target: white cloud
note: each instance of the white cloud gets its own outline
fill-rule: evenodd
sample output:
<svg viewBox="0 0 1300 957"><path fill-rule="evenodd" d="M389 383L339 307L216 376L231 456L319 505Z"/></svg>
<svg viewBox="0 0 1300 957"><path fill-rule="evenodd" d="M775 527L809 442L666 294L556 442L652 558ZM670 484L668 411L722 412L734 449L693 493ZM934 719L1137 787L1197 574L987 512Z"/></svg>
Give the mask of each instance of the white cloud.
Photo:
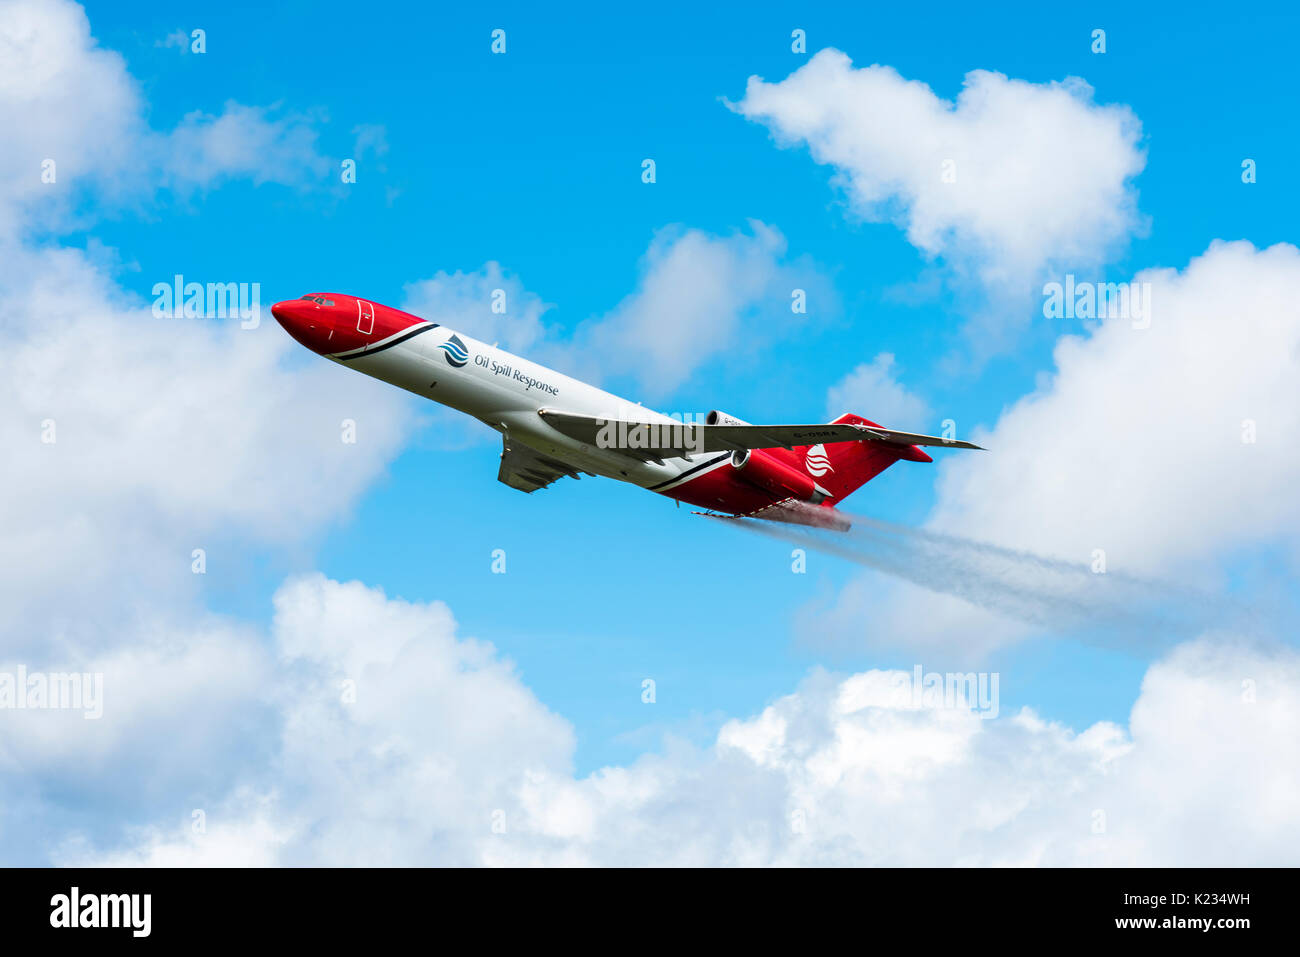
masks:
<svg viewBox="0 0 1300 957"><path fill-rule="evenodd" d="M161 39L155 41L155 48L178 48L183 53L188 53L191 47L192 39L190 32L183 29L178 28Z"/></svg>
<svg viewBox="0 0 1300 957"><path fill-rule="evenodd" d="M55 668L93 678L82 683L96 692L82 699L83 708L5 711L0 727L0 766L49 788L78 788L83 777L97 779L98 799L107 806L115 802L158 804L141 786L162 796L198 786L224 791L229 785L229 769L266 750L267 722L273 716L268 695L268 663L255 631L212 617L196 622L148 613L129 636L120 636L112 648L91 653L63 651ZM41 671L24 659L0 658L0 673L11 675Z"/></svg>
<svg viewBox="0 0 1300 957"><path fill-rule="evenodd" d="M69 182L91 189L100 206L131 199L133 188L158 173L177 186L210 186L231 175L274 180L309 153L308 135L255 109L229 103L221 117L189 116L173 135L148 130L134 85L117 54L97 48L80 7L54 2L0 6L0 173L0 396L7 494L0 503L6 533L0 545L0 671L102 674L102 718L85 720L82 711L4 710L0 726L0 828L8 856L39 860L74 831L90 842L173 813L185 817L203 793L224 794L275 738L278 708L259 634L203 612L200 594L234 582L254 552L273 548L278 558L310 541L346 513L395 453L411 423L410 401L380 384L310 360L272 323L247 331L238 321L163 319L115 284L89 253L30 242L32 230L64 227ZM42 156L57 159L57 183L40 183ZM194 548L206 549L207 575L191 572ZM345 417L356 421L356 444L341 441ZM182 147L184 156L166 158L168 147Z"/></svg>
<svg viewBox="0 0 1300 957"><path fill-rule="evenodd" d="M356 583L340 584L316 575L288 581L276 595L271 647L276 667L266 688L274 688L280 734L270 762L249 762L262 776L227 795L217 795L207 810L211 832L196 836L185 819L173 833L155 827L140 833L135 848L115 852L119 861L192 861L214 858L229 862L454 864L481 859L496 836L492 830L494 812L501 812L508 832L521 825L517 788L558 774L570 776L574 736L568 724L545 709L489 644L455 636L455 622L445 604L410 604ZM69 839L64 854L85 853L82 842ZM557 810L549 819L558 828L564 815Z"/></svg>
<svg viewBox="0 0 1300 957"><path fill-rule="evenodd" d="M389 601L377 590L311 577L290 582L277 594L273 646L278 661L282 736L260 782L242 784L208 814L213 831L196 837L183 819L136 834L125 845L100 847L83 839L66 842L63 862L174 863L579 864L1282 864L1300 851L1300 816L1294 813L1300 761L1275 745L1300 735L1300 655L1209 638L1183 646L1149 669L1128 730L1103 722L1077 733L1025 711L985 721L965 708L913 707L902 673L872 671L840 679L817 671L796 690L749 719L728 721L710 750L669 752L575 780L571 765L573 736L568 724L545 709L488 645L457 637L446 606ZM340 682L356 680L356 703L340 701Z"/></svg>
<svg viewBox="0 0 1300 957"><path fill-rule="evenodd" d="M31 252L8 246L0 287L6 302L0 349L0 439L6 449L6 478L19 493L0 500L0 518L7 530L0 547L0 560L9 571L0 582L0 624L8 648L48 645L50 608L89 603L67 626L102 636L114 634L97 616L113 617L108 608L128 613L137 592L184 599L208 580L190 573L192 549L206 548L210 574L230 575L238 552L257 546L296 547L339 519L396 452L413 422L410 401L382 384L317 361L295 365L299 348L272 323L244 331L236 321L155 318L148 307L133 303L74 251ZM343 442L343 420L356 422L356 443Z"/></svg>
<svg viewBox="0 0 1300 957"><path fill-rule="evenodd" d="M811 648L838 653L860 653L863 648L894 651L905 649L923 658L936 654L971 667L987 662L992 651L1036 635L1041 629L954 597L881 573L860 573L851 578L829 603L808 604L799 618L800 639Z"/></svg>
<svg viewBox="0 0 1300 957"><path fill-rule="evenodd" d="M319 363L284 367L291 344L271 326L250 334L227 324L155 319L74 251L17 246L12 220L0 223L0 283L8 309L0 323L0 435L13 494L0 509L6 527L0 663L105 673L104 718L35 710L0 722L0 834L7 860L218 865L238 863L1289 863L1299 848L1296 755L1275 745L1300 735L1300 663L1293 651L1266 651L1215 639L1186 646L1150 669L1127 731L1103 722L1078 734L1025 713L984 722L965 711L909 710L892 693L896 676L876 671L843 679L820 673L758 715L726 724L712 749L673 751L580 779L573 777L574 731L541 703L490 645L459 636L447 606L401 602L377 590L306 575L281 586L268 635L193 611L200 577L189 574L189 548L210 538L230 547L209 554L209 572L250 544L294 548L344 511L396 450L407 423L405 400L383 386ZM649 369L683 377L664 341L710 356L740 340L739 317L788 307L783 240L757 223L749 235L676 234L651 249L641 290L588 332L594 340L646 349ZM0 60L54 69L34 95L39 108L67 107L46 133L92 179L128 161L84 135L78 97L99 95L101 131L118 129L132 149L147 141L134 91L116 55L95 49L79 9L67 4L14 5L0 12ZM1275 436L1295 431L1275 400L1295 353L1289 315L1265 310L1241 321L1289 358L1264 363L1245 393ZM199 116L187 127L200 157L180 178L196 186L260 172L207 140L219 121ZM1256 310L1290 281L1295 251L1228 248L1247 262L1237 275L1261 284ZM28 213L34 197L23 161L0 160L0 213ZM1270 448L1250 492L1275 494L1290 460ZM1063 348L1062 371L1088 368L1089 339ZM341 418L358 419L358 444L340 442ZM1166 342L1185 370L1207 361ZM14 117L15 99L0 91L0 120ZM58 442L40 442L43 420L55 420ZM236 111L234 125L274 121ZM682 295L673 282L700 282L696 296ZM1092 833L1097 809L1106 812L1107 831ZM206 829L194 829L193 809L204 810Z"/></svg>
<svg viewBox="0 0 1300 957"><path fill-rule="evenodd" d="M405 285L401 308L591 380L624 374L635 376L648 395L664 396L702 366L731 350L749 351L798 326L809 315L827 315L836 308L828 285L809 260L787 258L785 238L774 228L752 220L747 231L725 236L671 226L656 233L643 259L638 288L607 313L581 324L567 340L554 333L545 320L551 306L495 261L473 272L442 273ZM791 308L795 290L803 290L807 313L794 313ZM762 322L764 335L750 342L744 334L753 324ZM504 303L504 311L494 310L494 303Z"/></svg>
<svg viewBox="0 0 1300 957"><path fill-rule="evenodd" d="M149 144L166 155L160 162L168 184L178 190L210 188L228 179L247 179L257 185L268 182L287 184L322 182L334 164L316 151L317 130L301 116L276 116L274 110L228 101L220 115L210 115L198 110L186 114L176 128L165 136Z"/></svg>
<svg viewBox="0 0 1300 957"><path fill-rule="evenodd" d="M923 399L898 382L894 354L880 353L870 362L861 364L828 389L827 416L832 419L845 412L853 412L891 428L916 431L924 427L929 415L929 408Z"/></svg>
<svg viewBox="0 0 1300 957"><path fill-rule="evenodd" d="M1229 557L1276 549L1281 575L1300 558L1295 545L1300 528L1300 451L1290 437L1300 433L1295 383L1300 380L1300 314L1293 293L1300 284L1300 250L1286 243L1260 250L1245 242L1216 242L1181 271L1162 269L1139 273L1134 281L1150 284L1150 319L1116 318L1093 324L1086 334L1062 336L1055 349L1055 369L1036 390L1007 408L991 431L976 430L971 437L989 452L946 456L939 464L936 504L925 527L1088 566L1103 551L1107 572L1166 580L1214 592ZM907 641L976 656L1043 631L975 608L957 599L866 574L847 586L828 610L810 610L812 632L834 643L892 645L904 634ZM1270 586L1258 569L1251 580Z"/></svg>
<svg viewBox="0 0 1300 957"><path fill-rule="evenodd" d="M477 271L467 273L438 271L433 277L405 284L400 308L426 319L455 328L490 344L499 343L502 349L522 353L539 344L547 332L542 317L551 306L534 293L528 291L518 277L505 271L499 263L490 261Z"/></svg>
<svg viewBox="0 0 1300 957"><path fill-rule="evenodd" d="M64 205L69 184L96 177L101 180L139 160L137 146L143 135L140 98L119 54L98 47L81 6L61 0L20 0L0 8L0 234L11 234L20 212L45 218L51 205ZM45 160L54 160L55 184L41 181Z"/></svg>
<svg viewBox="0 0 1300 957"><path fill-rule="evenodd" d="M204 816L200 818L178 816L178 830L184 837L169 840L157 827L142 827L137 830L138 844L116 853L97 858L99 865L109 867L272 867L278 861L286 836L264 817L258 816L232 821L216 818L209 820L205 809L196 808ZM55 867L82 860L88 849L85 839L79 837L65 840L52 855ZM265 804L267 799L241 793L240 802L252 807Z"/></svg>
<svg viewBox="0 0 1300 957"><path fill-rule="evenodd" d="M1064 263L1077 270L1102 261L1142 226L1131 181L1144 167L1138 120L1127 107L1093 103L1093 90L1079 78L1038 85L980 69L970 72L955 103L938 98L925 83L905 79L889 66L854 67L846 54L827 48L784 80L773 84L752 76L735 111L768 127L781 145L806 144L816 162L833 166L854 212L871 221L892 221L905 230L909 241L928 256L942 258L959 271L970 271L996 296L1026 297L1049 265ZM1002 331L990 313L984 328L995 333ZM945 181L945 169L955 172L955 180ZM1015 322L1014 314L997 321Z"/></svg>
<svg viewBox="0 0 1300 957"><path fill-rule="evenodd" d="M389 149L386 126L380 124L360 124L353 127L352 133L355 137L353 155L358 159L369 156L373 157L378 160L387 155Z"/></svg>
<svg viewBox="0 0 1300 957"><path fill-rule="evenodd" d="M761 326L762 334L756 342L769 343L784 331L797 329L801 320L827 310L831 295L810 262L786 260L786 240L777 229L757 221L749 222L750 231L722 237L694 229L668 228L657 232L643 260L638 288L607 314L582 325L575 338L584 353L599 356L599 370L608 374L635 373L649 394L665 395L686 380L694 371L728 350L753 348L745 337L746 330ZM795 314L791 307L796 289L805 290L808 314Z"/></svg>
<svg viewBox="0 0 1300 957"><path fill-rule="evenodd" d="M295 185L319 180L331 164L315 150L315 129L298 117L272 117L268 110L228 102L219 117L193 111L171 132L152 131L145 120L144 104L120 54L99 47L82 7L67 0L19 0L0 6L0 235L11 236L19 228L55 228L67 219L78 192L92 187L101 201L133 202L160 182L180 191L209 187L230 176Z"/></svg>
<svg viewBox="0 0 1300 957"><path fill-rule="evenodd" d="M230 177L294 183L320 174L325 161L314 151L315 132L302 121L230 101L218 117L192 112L170 133L155 132L144 122L145 107L120 55L98 47L81 6L58 0L0 6L0 291L7 305L0 324L0 403L9 412L0 422L8 480L24 492L0 501L0 517L8 526L0 557L12 571L0 584L0 627L7 652L49 648L51 626L95 647L133 632L136 611L128 582L159 606L181 606L206 580L189 572L193 548L208 549L212 573L230 572L236 548L295 545L311 538L345 511L394 453L411 418L407 402L381 385L314 362L296 370L283 365L300 351L274 324L249 331L232 322L157 319L79 251L31 244L33 231L65 228L76 190L91 190L99 208L129 202L161 181L180 191L215 186ZM357 444L340 441L344 418L357 420ZM54 183L41 181L45 158L54 160ZM50 613L81 603L83 615Z"/></svg>
<svg viewBox="0 0 1300 957"><path fill-rule="evenodd" d="M933 527L1086 561L1094 548L1106 549L1109 568L1164 574L1208 562L1241 546L1292 542L1300 528L1300 452L1291 437L1300 434L1300 409L1295 400L1300 373L1300 314L1294 295L1300 283L1300 251L1285 243L1261 251L1244 242L1215 243L1181 272L1168 269L1140 272L1135 281L1152 284L1150 328L1136 328L1130 319L1106 320L1082 336L1064 336L1055 349L1055 370L1040 389L1011 406L981 441L991 452L943 462ZM1256 423L1258 441L1248 442L1250 422Z"/></svg>

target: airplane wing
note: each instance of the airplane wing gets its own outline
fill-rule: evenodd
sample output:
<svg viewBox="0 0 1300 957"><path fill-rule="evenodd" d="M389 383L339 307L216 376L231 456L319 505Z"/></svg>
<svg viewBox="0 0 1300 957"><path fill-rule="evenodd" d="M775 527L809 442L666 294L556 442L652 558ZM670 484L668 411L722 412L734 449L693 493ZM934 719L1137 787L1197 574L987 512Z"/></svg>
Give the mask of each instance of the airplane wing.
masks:
<svg viewBox="0 0 1300 957"><path fill-rule="evenodd" d="M548 486L561 477L568 476L580 478L576 470L527 446L503 437L503 448L498 476L499 481L513 488L529 493Z"/></svg>
<svg viewBox="0 0 1300 957"><path fill-rule="evenodd" d="M892 445L909 446L913 445L973 449L983 449L969 442L850 423L798 425L718 425L634 422L594 417L543 409L538 414L550 425L563 434L587 444L614 448L633 457L655 460L670 457L679 457L688 452L711 452L780 447L784 448L851 441L874 441Z"/></svg>

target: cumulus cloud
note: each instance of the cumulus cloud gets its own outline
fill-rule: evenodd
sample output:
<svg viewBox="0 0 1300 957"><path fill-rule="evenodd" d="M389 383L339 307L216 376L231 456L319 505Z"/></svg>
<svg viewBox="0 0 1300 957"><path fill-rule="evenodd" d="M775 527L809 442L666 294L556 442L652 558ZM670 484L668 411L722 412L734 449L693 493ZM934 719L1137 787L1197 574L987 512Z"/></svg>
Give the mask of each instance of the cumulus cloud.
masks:
<svg viewBox="0 0 1300 957"><path fill-rule="evenodd" d="M1149 669L1127 729L1104 721L1080 732L1043 720L1030 710L984 720L961 694L943 702L912 694L910 672L876 671L840 678L820 671L755 716L727 722L710 749L668 752L576 779L572 772L573 731L535 698L490 646L458 636L447 607L390 600L378 590L312 576L288 582L277 595L272 644L277 661L282 737L260 783L244 783L207 813L213 831L199 836L184 820L135 832L119 847L72 839L62 860L120 863L627 864L1051 864L1285 864L1300 848L1300 826L1293 812L1300 762L1274 745L1300 734L1300 659L1293 650L1267 649L1209 637L1181 646Z"/></svg>
<svg viewBox="0 0 1300 957"><path fill-rule="evenodd" d="M343 513L394 453L411 416L406 401L378 384L316 364L289 369L296 347L272 325L246 330L236 321L161 319L124 291L84 252L32 243L32 230L66 227L73 186L90 190L99 207L130 200L135 188L162 183L184 190L214 186L231 177L286 182L317 172L313 130L302 123L232 102L216 117L193 112L168 134L148 128L138 91L119 54L98 47L81 6L60 0L0 6L0 291L7 305L0 321L0 439L7 445L6 476L18 493L0 502L0 517L7 526L0 557L11 571L0 585L0 630L4 652L71 653L84 641L95 647L132 633L136 588L156 606L177 607L205 580L189 572L194 548L208 549L214 570L230 569L235 547L298 546ZM342 442L343 419L357 421L357 442ZM42 158L52 159L50 182L43 180Z"/></svg>
<svg viewBox="0 0 1300 957"><path fill-rule="evenodd" d="M1261 251L1245 242L1215 242L1183 270L1161 269L1138 273L1136 283L1150 283L1150 321L1119 318L1101 322L1083 336L1063 336L1054 351L1055 369L1038 390L1013 404L979 442L993 452L944 462L932 526L1012 545L1087 560L1094 548L1106 549L1110 566L1161 574L1201 564L1241 546L1290 542L1300 529L1300 502L1293 492L1300 481L1300 451L1290 437L1300 433L1300 408L1295 401L1295 383L1300 380L1300 313L1293 293L1300 281L1300 249L1285 243Z"/></svg>
<svg viewBox="0 0 1300 957"><path fill-rule="evenodd" d="M993 428L971 436L990 452L947 457L939 464L938 499L926 527L1085 565L1104 559L1106 570L1164 579L1213 590L1223 572L1225 556L1273 548L1293 567L1300 522L1300 451L1290 439L1300 428L1294 385L1300 378L1300 315L1292 293L1300 281L1300 250L1286 243L1260 250L1246 242L1216 242L1184 268L1139 272L1134 282L1149 285L1150 315L1100 320L1083 334L1062 336L1054 352L1055 368L1038 389L1007 408ZM892 635L975 654L1042 632L917 588L866 576L851 584L816 619L814 631L862 644L890 644Z"/></svg>
<svg viewBox="0 0 1300 957"><path fill-rule="evenodd" d="M642 260L638 287L608 312L581 323L567 337L545 321L552 307L495 261L473 272L445 272L405 285L401 309L458 328L480 339L594 381L621 375L633 376L647 395L664 396L688 379L693 372L731 350L750 350L797 327L808 314L829 315L836 307L830 286L809 259L788 256L784 237L774 228L752 220L748 230L722 235L673 225L656 232ZM759 340L747 340L744 331L761 322L766 333ZM797 293L800 312L793 311Z"/></svg>
<svg viewBox="0 0 1300 957"><path fill-rule="evenodd" d="M188 53L192 43L191 33L183 29L178 28L162 38L155 41L155 48L178 48L183 53Z"/></svg>
<svg viewBox="0 0 1300 957"><path fill-rule="evenodd" d="M265 701L267 661L255 630L208 615L194 623L160 610L142 617L133 632L107 649L66 653L49 673L91 676L77 707L58 710L7 710L0 726L0 759L9 773L18 773L54 791L80 787L81 778L97 778L97 795L102 805L147 803L157 811L156 797L198 787L226 789L230 767L263 750L268 730L262 725L272 714ZM38 672L27 659L10 659L8 650L0 661L0 675ZM165 726L171 733L157 734Z"/></svg>
<svg viewBox="0 0 1300 957"><path fill-rule="evenodd" d="M25 492L0 501L0 517L6 525L0 559L11 571L0 584L0 629L9 632L8 646L47 644L48 630L32 628L44 609L78 600L126 609L133 600L120 586L128 578L135 589L189 595L203 579L190 573L192 549L206 548L212 573L227 569L235 547L291 546L316 534L339 517L396 453L414 416L404 397L379 383L321 363L289 366L295 345L272 324L246 330L236 321L155 318L148 307L132 302L74 251L11 251L0 285L8 308L0 332L0 402L9 412L0 422L8 481ZM355 442L344 442L344 420L355 422ZM86 614L69 627L97 629Z"/></svg>
<svg viewBox="0 0 1300 957"><path fill-rule="evenodd" d="M146 123L143 99L120 54L98 46L83 8L70 0L17 0L0 7L0 234L11 235L19 228L55 228L70 215L76 196L92 187L101 200L135 201L145 190L161 183L181 191L206 188L230 176L295 185L320 180L330 165L315 149L316 131L301 118L274 115L267 109L227 103L219 116L194 111L173 131L155 131Z"/></svg>
<svg viewBox="0 0 1300 957"><path fill-rule="evenodd" d="M355 138L353 152L355 157L360 158L369 156L379 159L387 155L389 149L386 126L380 124L360 124L353 127L352 132Z"/></svg>
<svg viewBox="0 0 1300 957"><path fill-rule="evenodd" d="M59 628L57 621L41 622L39 648L24 647L10 630L0 629L0 680L10 679L21 695L20 678L39 673L42 680L77 682L81 695L66 709L17 708L11 699L0 713L0 847L6 861L43 861L70 841L115 842L162 819L190 820L191 810L231 791L243 776L273 757L278 710L269 694L272 672L258 630L209 615L196 615L173 598L151 590L145 607L124 624L71 589L66 601L75 602L86 625L99 630L93 637ZM123 560L125 574L115 583L122 589L134 588L129 559Z"/></svg>
<svg viewBox="0 0 1300 957"><path fill-rule="evenodd" d="M257 185L267 182L293 184L323 181L334 164L316 151L317 129L302 116L278 115L275 110L228 101L219 116L196 111L186 114L176 128L162 138L149 141L149 146L166 154L160 165L166 183L179 191L210 188L228 179L246 179Z"/></svg>
<svg viewBox="0 0 1300 957"><path fill-rule="evenodd" d="M70 3L19 3L0 6L0 205L0 403L7 489L0 511L7 530L0 548L0 674L88 675L100 711L23 709L6 700L0 725L0 827L7 859L40 860L72 833L91 843L171 813L186 815L204 793L227 793L244 762L263 758L279 712L266 681L271 662L256 630L206 613L201 598L205 585L232 581L254 550L298 550L346 512L399 448L412 419L408 401L384 386L319 363L297 364L298 350L273 324L244 329L239 320L165 319L119 287L91 253L31 242L32 229L64 227L58 190L77 180L107 206L120 199L113 177L159 174L175 185L213 186L229 175L261 181L282 175L257 163L291 164L310 152L304 133L292 149L281 150L277 124L260 110L228 103L221 117L190 116L170 135L146 128L136 89L119 56L96 46L81 8ZM54 182L42 182L41 155L58 159ZM232 147L233 141L270 153L251 160ZM354 421L356 442L344 442L344 420ZM162 159L176 145L185 156Z"/></svg>
<svg viewBox="0 0 1300 957"><path fill-rule="evenodd" d="M981 69L970 72L955 103L943 100L922 82L905 79L889 66L855 68L846 54L827 48L783 81L772 83L751 76L744 97L731 107L747 118L767 126L781 145L807 145L815 162L832 166L854 212L867 220L895 222L919 250L976 279L998 299L1025 299L1050 266L1063 263L1077 269L1101 262L1142 226L1132 180L1144 167L1138 120L1127 107L1094 103L1092 88L1078 78L1038 85ZM1001 334L1016 318L990 311L982 328Z"/></svg>
<svg viewBox="0 0 1300 957"><path fill-rule="evenodd" d="M827 414L828 420L850 411L892 428L915 431L924 427L929 415L928 405L922 398L909 390L898 381L894 354L880 353L870 362L861 364L828 389Z"/></svg>
<svg viewBox="0 0 1300 957"><path fill-rule="evenodd" d="M607 314L583 324L574 338L585 353L599 355L600 370L608 374L635 373L650 394L665 394L685 381L694 371L730 348L744 347L743 330L762 322L765 342L773 340L783 328L794 329L804 314L792 312L796 290L803 289L809 315L826 308L831 296L812 264L804 260L789 261L785 238L776 228L751 220L748 231L722 237L695 229L669 228L657 232L643 260L638 288Z"/></svg>
<svg viewBox="0 0 1300 957"><path fill-rule="evenodd" d="M540 344L547 332L543 317L551 306L525 287L518 277L506 271L498 262L490 261L474 272L437 272L431 277L406 284L403 289L402 309L423 318L456 328L490 344L499 343L501 348L519 353Z"/></svg>
<svg viewBox="0 0 1300 957"><path fill-rule="evenodd" d="M546 313L554 307L526 288L520 279L493 260L474 272L443 272L405 285L401 309L456 328L508 350L522 353L592 380L621 375L633 375L648 394L664 395L684 382L696 370L729 350L753 348L743 334L750 324L761 321L779 337L782 329L795 330L808 313L826 315L835 308L829 285L808 259L788 257L784 236L774 228L753 220L748 229L725 236L676 226L657 231L644 257L637 289L608 312L580 324L568 337L546 322ZM809 313L792 311L796 290L802 291L798 301Z"/></svg>
<svg viewBox="0 0 1300 957"><path fill-rule="evenodd" d="M218 796L206 810L213 832L197 836L186 821L181 845L156 828L140 833L137 846L116 852L123 861L191 861L211 856L234 863L247 862L362 864L367 863L454 864L483 859L494 836L494 820L508 831L518 826L517 788L558 774L570 777L574 738L570 725L543 707L489 644L458 636L451 612L443 603L417 604L388 598L379 590L311 575L288 581L276 595L271 641L280 732L273 761L257 765L262 775L246 789Z"/></svg>
<svg viewBox="0 0 1300 957"><path fill-rule="evenodd" d="M21 213L45 212L55 202L65 207L68 184L87 179L105 179L112 171L126 169L137 156L136 146L143 135L140 97L119 53L101 48L90 34L90 25L80 5L61 1L19 0L0 7L0 180L0 232L11 233Z"/></svg>
<svg viewBox="0 0 1300 957"><path fill-rule="evenodd" d="M492 645L463 636L445 604L404 602L371 588L310 575L289 579L277 592L269 630L203 613L189 551L210 538L230 547L209 555L209 572L248 546L295 547L343 512L401 444L408 407L397 392L327 365L285 363L288 339L223 323L156 319L77 252L20 245L13 219L1 223L0 404L12 411L0 424L12 494L0 508L6 527L0 602L0 672L22 665L104 674L104 717L88 722L77 712L7 711L0 727L0 843L6 860L150 864L879 863L1289 863L1299 848L1296 757L1275 747L1300 735L1300 662L1295 654L1210 637L1182 647L1150 668L1126 729L1105 722L1076 733L1026 711L983 721L966 708L914 708L899 693L900 674L880 671L845 677L818 672L759 714L727 722L711 748L675 750L576 778L573 728L541 703ZM590 342L641 349L651 370L680 376L675 349L706 357L737 342L744 317L789 309L792 276L779 233L759 224L731 238L678 230L655 240L637 293L584 331ZM51 71L31 92L34 118L64 117L37 130L90 179L128 163L150 135L120 58L95 46L79 7L17 3L0 11L0 71L16 62ZM1232 346L1257 359L1247 333L1288 355L1262 364L1244 392L1259 424L1264 474L1247 492L1275 496L1291 465L1264 437L1292 434L1276 399L1295 353L1290 319L1275 310L1241 317L1242 338L1202 340L1198 350L1164 342L1185 376ZM525 335L540 336L541 306L488 266L472 279L442 273L410 292L455 309L460 286L473 303L499 279ZM181 123L202 160L175 175L196 186L263 173L207 141L221 118L199 116ZM1256 310L1291 278L1295 250L1230 247L1240 278L1261 284ZM0 215L30 216L35 197L26 160L0 150ZM1058 351L1058 391L1075 374L1087 383L1091 342L1128 354L1104 327ZM0 120L26 120L27 111L2 83ZM1033 434L1038 418L1016 407L1003 419ZM84 132L121 133L130 156ZM1065 403L1093 439L1101 422ZM234 125L275 122L236 107ZM877 356L874 382L894 381L891 364ZM341 442L342 419L357 420L357 444ZM1195 284L1183 290L1184 305L1202 297ZM1109 433L1111 462L1125 451ZM82 97L102 115L81 116Z"/></svg>

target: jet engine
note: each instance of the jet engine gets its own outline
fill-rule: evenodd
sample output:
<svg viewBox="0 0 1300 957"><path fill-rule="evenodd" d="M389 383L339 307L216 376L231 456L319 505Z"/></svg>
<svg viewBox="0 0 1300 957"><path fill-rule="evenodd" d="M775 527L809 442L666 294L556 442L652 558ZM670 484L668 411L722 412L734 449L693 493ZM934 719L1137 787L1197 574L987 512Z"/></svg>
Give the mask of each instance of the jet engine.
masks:
<svg viewBox="0 0 1300 957"><path fill-rule="evenodd" d="M750 425L751 423L739 419L719 410L712 410L707 413L706 420L706 425Z"/></svg>
<svg viewBox="0 0 1300 957"><path fill-rule="evenodd" d="M771 454L760 449L738 450L733 453L731 463L739 478L781 497L791 497L814 504L819 503L829 497L821 491L811 477L793 468Z"/></svg>

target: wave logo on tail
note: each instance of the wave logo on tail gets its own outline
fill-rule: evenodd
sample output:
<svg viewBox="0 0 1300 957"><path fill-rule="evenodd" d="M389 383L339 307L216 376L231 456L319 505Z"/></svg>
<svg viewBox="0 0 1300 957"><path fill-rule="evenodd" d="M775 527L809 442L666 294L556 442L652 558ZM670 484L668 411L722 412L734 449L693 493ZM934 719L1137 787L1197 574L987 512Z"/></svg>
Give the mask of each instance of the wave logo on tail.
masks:
<svg viewBox="0 0 1300 957"><path fill-rule="evenodd" d="M805 458L805 466L810 475L817 478L834 471L823 444L819 444L810 447Z"/></svg>
<svg viewBox="0 0 1300 957"><path fill-rule="evenodd" d="M463 367L469 359L469 354L465 345L456 335L452 334L449 339L442 343L437 347L445 351L448 363L454 367Z"/></svg>

